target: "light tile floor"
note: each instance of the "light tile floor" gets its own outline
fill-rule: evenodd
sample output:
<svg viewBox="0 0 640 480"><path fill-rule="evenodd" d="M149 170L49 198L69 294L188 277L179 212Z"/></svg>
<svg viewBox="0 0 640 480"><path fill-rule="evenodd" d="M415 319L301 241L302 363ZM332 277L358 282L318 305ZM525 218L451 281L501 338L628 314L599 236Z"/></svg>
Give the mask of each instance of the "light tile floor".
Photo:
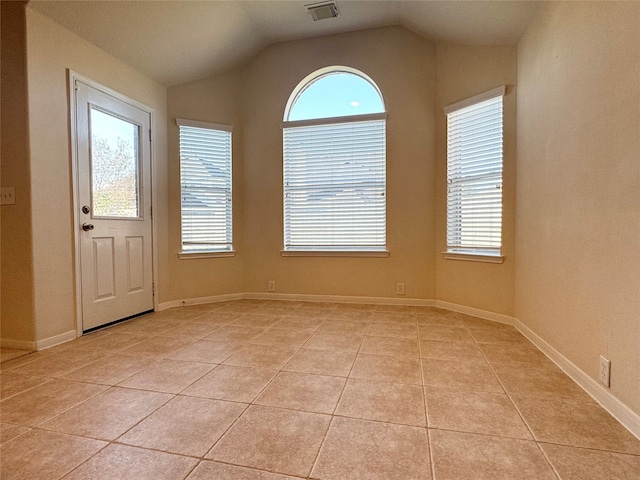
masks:
<svg viewBox="0 0 640 480"><path fill-rule="evenodd" d="M151 314L40 352L1 363L0 445L0 479L27 479L166 479L283 480L287 479L476 480L636 480L640 479L640 443L512 327L446 311L430 308L246 300L168 310Z"/></svg>

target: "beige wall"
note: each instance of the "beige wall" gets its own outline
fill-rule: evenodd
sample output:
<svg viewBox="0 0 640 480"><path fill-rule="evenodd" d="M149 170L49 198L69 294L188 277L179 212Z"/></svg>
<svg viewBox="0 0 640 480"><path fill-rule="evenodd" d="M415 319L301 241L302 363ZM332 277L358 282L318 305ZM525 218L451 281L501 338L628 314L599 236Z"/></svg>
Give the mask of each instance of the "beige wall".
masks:
<svg viewBox="0 0 640 480"><path fill-rule="evenodd" d="M547 5L519 44L518 135L517 247L515 316L591 377L597 379L598 355L603 354L612 361L611 392L640 415L640 27L640 4L632 2L560 2Z"/></svg>
<svg viewBox="0 0 640 480"><path fill-rule="evenodd" d="M437 98L436 119L437 145L436 168L436 207L437 229L436 252L436 298L442 301L507 315L513 315L513 276L515 261L515 182L516 160L516 103L517 47L471 47L437 46ZM443 107L495 88L501 85L507 85L507 93L504 98L504 120L503 221L503 237L502 253L505 258L503 264L495 264L445 259L442 254L446 249L447 161L446 118Z"/></svg>
<svg viewBox="0 0 640 480"><path fill-rule="evenodd" d="M158 230L158 257L160 261L158 276L161 299L165 292L167 264L166 137L166 89L38 13L27 7L27 58L28 72L31 187L36 335L37 341L75 329L74 254L72 196L72 182L70 170L69 122L67 84L67 68L147 105L155 110L154 170L156 175L157 194L154 215Z"/></svg>
<svg viewBox="0 0 640 480"><path fill-rule="evenodd" d="M26 22L23 2L1 2L1 106L1 171L2 185L15 187L16 204L1 207L1 324L0 338L4 341L23 341L32 342L35 336L34 314L31 212L31 198L28 135L26 50Z"/></svg>
<svg viewBox="0 0 640 480"><path fill-rule="evenodd" d="M435 217L434 113L435 103L435 47L430 43L399 26L271 45L260 54L243 70L244 200L244 272L244 287L247 292L266 292L268 280L275 279L278 292L287 293L395 297L396 282L406 283L406 298L433 298L435 293ZM387 242L391 255L387 258L325 258L281 257L280 252L283 246L282 161L282 135L281 124L286 103L295 86L306 76L318 69L329 65L346 65L363 71L377 83L384 97L388 113L387 128Z"/></svg>
<svg viewBox="0 0 640 480"><path fill-rule="evenodd" d="M236 71L213 78L181 85L168 89L168 169L169 187L168 191L169 207L169 272L166 288L168 299L179 300L233 293L243 292L242 278L243 272L243 189L242 180L243 174L242 155L243 131L240 119L240 74ZM196 259L178 259L181 244L179 130L176 124L175 118L194 120L233 126L233 240L236 257Z"/></svg>

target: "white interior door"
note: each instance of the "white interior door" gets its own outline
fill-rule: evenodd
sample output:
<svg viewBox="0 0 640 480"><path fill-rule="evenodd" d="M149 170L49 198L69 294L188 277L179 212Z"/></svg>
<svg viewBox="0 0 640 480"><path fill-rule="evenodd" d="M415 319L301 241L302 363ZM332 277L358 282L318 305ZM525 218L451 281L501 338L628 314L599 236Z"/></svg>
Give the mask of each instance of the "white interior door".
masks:
<svg viewBox="0 0 640 480"><path fill-rule="evenodd" d="M77 161L77 199L80 258L82 329L86 331L153 309L150 131L150 113L95 88L79 80L75 80Z"/></svg>

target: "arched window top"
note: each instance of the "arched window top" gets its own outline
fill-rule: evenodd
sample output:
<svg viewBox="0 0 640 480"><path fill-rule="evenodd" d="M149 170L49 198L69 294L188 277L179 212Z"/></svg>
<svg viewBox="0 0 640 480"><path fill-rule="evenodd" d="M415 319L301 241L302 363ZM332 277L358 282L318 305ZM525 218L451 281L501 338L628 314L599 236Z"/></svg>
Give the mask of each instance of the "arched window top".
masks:
<svg viewBox="0 0 640 480"><path fill-rule="evenodd" d="M300 82L291 95L285 110L284 121L294 121L353 116L357 115L376 114L384 113L385 109L383 97L375 82L365 74L353 68L341 66L333 66L324 68L312 73Z"/></svg>

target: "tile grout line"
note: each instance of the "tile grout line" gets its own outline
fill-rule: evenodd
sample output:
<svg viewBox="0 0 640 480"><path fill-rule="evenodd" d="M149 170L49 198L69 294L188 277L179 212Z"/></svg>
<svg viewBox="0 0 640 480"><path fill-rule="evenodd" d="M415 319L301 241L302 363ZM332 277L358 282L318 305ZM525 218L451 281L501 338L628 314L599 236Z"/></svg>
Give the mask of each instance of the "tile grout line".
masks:
<svg viewBox="0 0 640 480"><path fill-rule="evenodd" d="M541 453L547 464L558 480L561 480L560 477L555 468L539 444L537 439L531 427L524 417L506 388L503 382L497 374L493 366L489 361L485 353L482 349L479 342L475 338L467 325L465 325L469 333L473 338L488 366L503 390L504 393L515 410L531 436L532 440L536 446L537 450Z"/></svg>

